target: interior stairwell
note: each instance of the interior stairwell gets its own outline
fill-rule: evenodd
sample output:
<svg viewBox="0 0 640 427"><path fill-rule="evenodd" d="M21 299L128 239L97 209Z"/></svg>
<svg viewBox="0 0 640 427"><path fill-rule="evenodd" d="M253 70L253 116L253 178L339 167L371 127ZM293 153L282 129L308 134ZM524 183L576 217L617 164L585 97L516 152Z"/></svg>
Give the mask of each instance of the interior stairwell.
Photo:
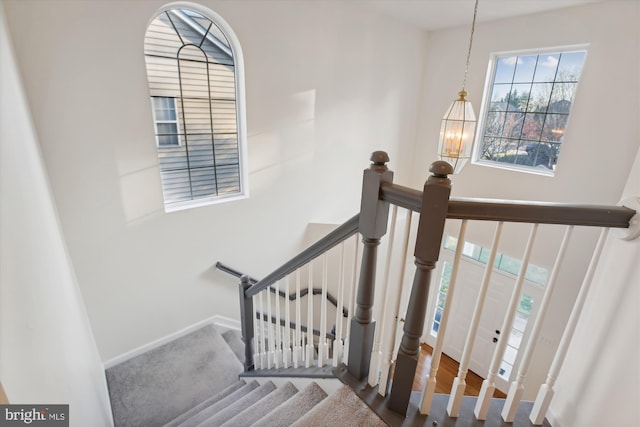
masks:
<svg viewBox="0 0 640 427"><path fill-rule="evenodd" d="M107 369L106 373L115 425L119 427L143 427L162 426L166 427L261 426L387 426L348 386L336 380L297 380L298 387L292 381L250 377L242 378L243 345L238 331L208 325L184 336ZM323 381L335 382L329 386L317 384Z"/></svg>

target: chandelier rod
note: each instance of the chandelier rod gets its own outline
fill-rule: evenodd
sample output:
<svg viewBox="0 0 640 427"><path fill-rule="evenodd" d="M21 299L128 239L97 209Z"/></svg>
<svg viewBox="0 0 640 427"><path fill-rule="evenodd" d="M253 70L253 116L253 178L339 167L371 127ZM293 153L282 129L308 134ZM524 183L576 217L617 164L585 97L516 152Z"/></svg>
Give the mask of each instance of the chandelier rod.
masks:
<svg viewBox="0 0 640 427"><path fill-rule="evenodd" d="M462 90L464 93L466 87L467 75L469 66L472 47L473 38L475 30L475 26L479 0L475 1L474 13L473 17L471 30L468 50L467 55L463 81Z"/></svg>

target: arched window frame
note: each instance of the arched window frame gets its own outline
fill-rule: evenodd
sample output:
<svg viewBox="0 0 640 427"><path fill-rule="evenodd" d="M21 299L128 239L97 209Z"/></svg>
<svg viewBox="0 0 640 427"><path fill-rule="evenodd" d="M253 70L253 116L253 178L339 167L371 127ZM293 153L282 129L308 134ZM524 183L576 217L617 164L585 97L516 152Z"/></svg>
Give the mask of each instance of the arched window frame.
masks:
<svg viewBox="0 0 640 427"><path fill-rule="evenodd" d="M200 14L209 19L221 30L229 43L234 58L235 80L235 99L238 153L240 184L240 192L229 195L212 196L179 202L168 205L163 190L164 208L166 213L248 198L249 194L247 135L246 124L245 82L244 63L244 57L240 42L232 28L225 19L211 9L195 3L187 2L172 2L158 9L147 22L146 29L161 14L171 10L180 9L187 9ZM155 113L150 96L149 100L154 126L156 122ZM155 142L158 147L158 141L156 137Z"/></svg>

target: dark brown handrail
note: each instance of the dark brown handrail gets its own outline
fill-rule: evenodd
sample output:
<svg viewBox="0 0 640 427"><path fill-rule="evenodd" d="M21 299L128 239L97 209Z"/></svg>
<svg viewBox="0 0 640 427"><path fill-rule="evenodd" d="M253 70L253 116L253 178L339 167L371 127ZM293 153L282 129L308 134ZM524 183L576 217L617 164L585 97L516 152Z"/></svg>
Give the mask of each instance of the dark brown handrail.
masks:
<svg viewBox="0 0 640 427"><path fill-rule="evenodd" d="M617 228L628 228L630 219L636 214L635 210L622 206L588 205L526 201L509 201L488 199L450 198L448 206L447 218L458 219L533 223L546 224L559 224L583 226L593 226ZM381 187L380 199L419 213L421 209L422 192L396 184L384 183Z"/></svg>

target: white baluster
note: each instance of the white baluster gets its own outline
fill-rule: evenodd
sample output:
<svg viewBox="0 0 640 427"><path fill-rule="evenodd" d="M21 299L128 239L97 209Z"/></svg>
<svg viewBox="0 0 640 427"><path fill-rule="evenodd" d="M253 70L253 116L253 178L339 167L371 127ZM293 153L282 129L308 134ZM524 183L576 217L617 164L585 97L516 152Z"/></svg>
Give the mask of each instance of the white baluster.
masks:
<svg viewBox="0 0 640 427"><path fill-rule="evenodd" d="M291 339L290 341L291 334L290 321L291 323L290 314L290 300L289 296L290 288L290 283L289 276L284 278L285 284L285 320L283 346L283 368L289 368L291 364L292 349L291 348Z"/></svg>
<svg viewBox="0 0 640 427"><path fill-rule="evenodd" d="M374 342L371 355L368 382L371 387L375 387L379 382L381 374L380 369L382 356L381 341L385 339L384 333L385 329L384 325L386 324L388 317L384 315L387 313L386 304L389 298L389 279L391 262L393 251L393 245L395 237L395 231L397 220L397 205L393 205L390 223L389 241L386 257L383 284L381 291L384 298L374 305L375 314L373 319L378 321L378 326L375 330L374 338Z"/></svg>
<svg viewBox="0 0 640 427"><path fill-rule="evenodd" d="M383 356L380 365L380 375L378 392L381 396L385 396L387 392L390 368L393 358L400 308L404 282L405 268L409 252L409 242L410 238L413 213L407 209L407 214L402 246L403 248L402 256L394 301L390 301L385 297L385 305L386 309L391 310L384 323L381 327L385 328L384 336L387 337L383 342L382 347L382 352Z"/></svg>
<svg viewBox="0 0 640 427"><path fill-rule="evenodd" d="M489 257L486 265L482 282L471 322L466 339L462 357L460 361L458 373L457 377L454 379L447 407L447 411L450 417L458 417L466 385L466 376L473 347L479 326L480 320L492 273L503 224L503 222L499 222L496 227ZM458 241L457 245L464 245L464 242Z"/></svg>
<svg viewBox="0 0 640 427"><path fill-rule="evenodd" d="M301 292L300 288L301 284L300 271L299 269L295 271L296 291L296 297L295 304L296 316L295 337L293 353L293 364L294 368L298 368L301 364L303 356L303 339L301 329Z"/></svg>
<svg viewBox="0 0 640 427"><path fill-rule="evenodd" d="M523 257L517 278L513 288L507 312L500 330L504 332L502 337L498 342L493 355L489 371L487 377L483 382L474 410L474 414L478 420L485 420L489 409L495 388L495 379L501 364L508 341L509 333L512 329L515 316L520 300L520 295L526 274L528 264L539 224L533 224L525 249Z"/></svg>
<svg viewBox="0 0 640 427"><path fill-rule="evenodd" d="M351 283L349 287L348 312L347 323L347 329L343 351L343 363L348 363L348 358L350 341L351 323L355 308L354 290L356 289L358 281L358 271L357 267L359 264L359 234L356 234L353 239L354 241L354 262L352 268Z"/></svg>
<svg viewBox="0 0 640 427"><path fill-rule="evenodd" d="M306 354L305 367L309 368L311 364L314 359L313 324L313 263L309 261L308 268L308 278L307 311L307 339Z"/></svg>
<svg viewBox="0 0 640 427"><path fill-rule="evenodd" d="M421 414L428 414L430 409L437 382L436 377L441 358L443 345L449 318L451 304L455 290L458 274L460 262L466 234L467 220L463 220L458 234L458 243L456 247L450 279L438 330L435 345L433 349L430 370L425 387L420 410ZM431 325L431 318L428 323Z"/></svg>
<svg viewBox="0 0 640 427"><path fill-rule="evenodd" d="M325 365L326 361L326 357L328 353L328 349L326 339L327 325L326 327L327 319L327 289L328 283L327 276L328 274L327 257L325 252L322 256L322 286L320 310L320 334L318 344L318 366L321 367Z"/></svg>
<svg viewBox="0 0 640 427"><path fill-rule="evenodd" d="M276 346L274 330L272 304L272 296L270 291L271 287L266 288L267 308L267 320L268 342L268 348L269 348L267 360L267 369L273 369L275 362L275 354Z"/></svg>
<svg viewBox="0 0 640 427"><path fill-rule="evenodd" d="M258 294L259 298L260 310L260 332L261 348L260 365L261 369L267 369L268 365L268 352L266 338L267 340L267 332L268 324L265 323L265 306L263 298L264 294L268 294L268 289L267 291L263 291Z"/></svg>
<svg viewBox="0 0 640 427"><path fill-rule="evenodd" d="M343 296L344 284L344 259L345 255L344 246L344 241L340 245L340 258L338 270L339 271L338 284L338 289L336 307L335 332L335 337L333 343L333 366L337 367L340 362L342 356L343 346L342 336L343 326L342 324L343 320L343 306L344 300Z"/></svg>
<svg viewBox="0 0 640 427"><path fill-rule="evenodd" d="M282 335L281 318L280 299L281 301L280 292L280 287L279 282L276 282L274 286L275 286L275 301L276 315L275 313L276 320L274 324L275 332L275 342L274 361L274 365L277 370L282 366Z"/></svg>
<svg viewBox="0 0 640 427"><path fill-rule="evenodd" d="M260 327L261 321L256 315L256 311L260 312L259 299L255 294L252 298L254 310L252 314L254 325L254 352L253 357L254 365L255 369L260 369L261 345Z"/></svg>
<svg viewBox="0 0 640 427"><path fill-rule="evenodd" d="M544 295L540 304L536 318L520 363L516 380L511 383L501 414L503 419L507 422L513 422L519 406L524 390L524 382L542 327L548 307L552 297L557 280L558 273L563 262L566 251L574 226L568 226L566 230L560 247L548 282L545 288Z"/></svg>
<svg viewBox="0 0 640 427"><path fill-rule="evenodd" d="M554 394L554 385L565 358L570 343L591 285L594 273L608 234L609 229L603 229L593 254L575 303L559 345L546 380L546 383L541 386L531 412L529 419L535 425L541 425L546 415L549 405Z"/></svg>

